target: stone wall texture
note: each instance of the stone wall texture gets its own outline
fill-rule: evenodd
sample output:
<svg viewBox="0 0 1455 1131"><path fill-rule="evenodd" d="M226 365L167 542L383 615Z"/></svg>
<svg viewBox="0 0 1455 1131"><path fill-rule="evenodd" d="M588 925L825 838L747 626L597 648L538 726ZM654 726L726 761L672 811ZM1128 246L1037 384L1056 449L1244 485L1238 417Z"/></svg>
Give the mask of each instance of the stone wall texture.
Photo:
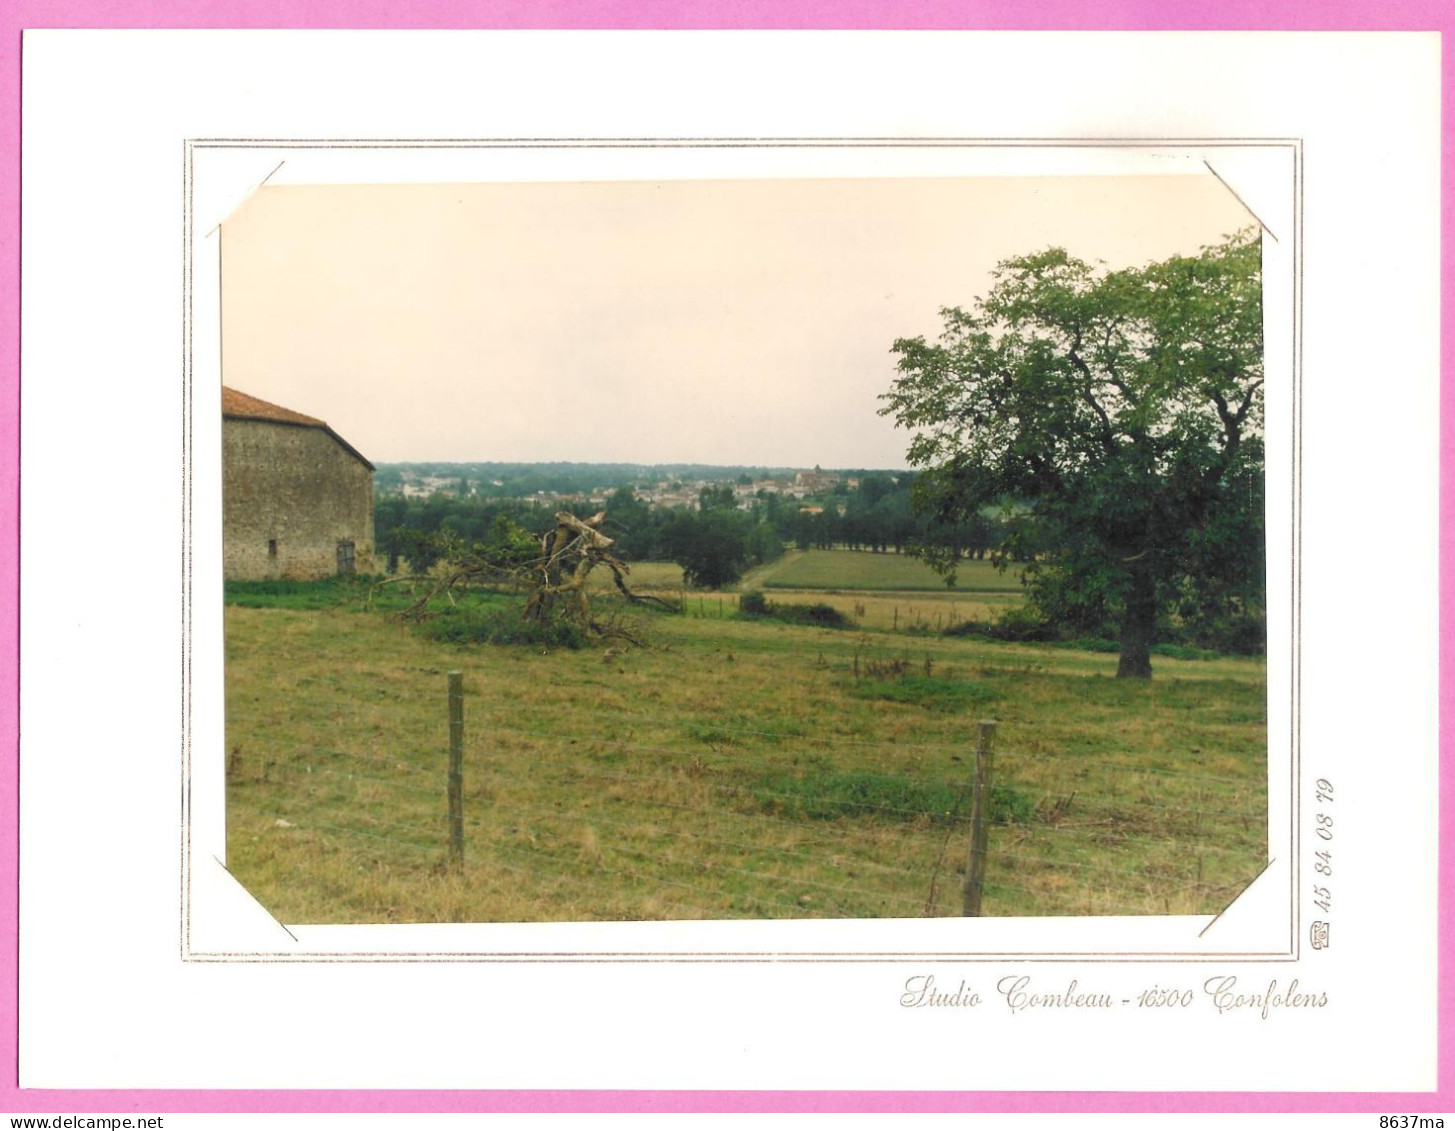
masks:
<svg viewBox="0 0 1455 1131"><path fill-rule="evenodd" d="M225 577L230 580L283 579L311 580L338 574L351 542L353 567L360 573L374 573L373 471L323 428L266 421L223 418L223 493Z"/></svg>

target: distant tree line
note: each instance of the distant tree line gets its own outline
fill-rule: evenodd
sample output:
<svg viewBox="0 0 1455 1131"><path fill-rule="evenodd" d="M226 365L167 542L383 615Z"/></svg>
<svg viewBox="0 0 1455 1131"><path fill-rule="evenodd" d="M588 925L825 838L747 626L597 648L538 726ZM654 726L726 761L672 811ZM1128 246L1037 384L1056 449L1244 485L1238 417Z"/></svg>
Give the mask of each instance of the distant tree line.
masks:
<svg viewBox="0 0 1455 1131"><path fill-rule="evenodd" d="M627 486L618 488L606 498L603 530L626 561L669 560L682 566L687 584L711 589L734 583L747 569L775 560L787 549L841 548L898 554L928 543L955 558L985 558L1024 538L1028 517L1014 506L1001 506L948 526L915 514L912 502L913 477L867 474L854 491L841 484L823 497L801 500L764 490L743 501L728 482L700 488L697 508L654 508ZM414 571L426 570L455 547L487 546L507 540L519 529L538 537L553 527L558 509L586 518L598 508L584 503L537 505L518 499L496 499L439 492L421 499L386 494L376 500L376 540L390 572L397 572L403 559Z"/></svg>

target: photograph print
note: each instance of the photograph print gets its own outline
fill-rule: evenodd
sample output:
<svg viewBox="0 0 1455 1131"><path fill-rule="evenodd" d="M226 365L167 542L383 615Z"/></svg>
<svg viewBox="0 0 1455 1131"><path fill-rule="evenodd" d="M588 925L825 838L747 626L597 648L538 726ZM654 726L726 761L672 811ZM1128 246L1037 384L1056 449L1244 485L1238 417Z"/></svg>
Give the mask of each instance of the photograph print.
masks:
<svg viewBox="0 0 1455 1131"><path fill-rule="evenodd" d="M866 177L415 184L264 184L220 225L227 870L280 922L326 924L1219 915L1269 864L1263 241L1258 217L1211 171L1197 175Z"/></svg>

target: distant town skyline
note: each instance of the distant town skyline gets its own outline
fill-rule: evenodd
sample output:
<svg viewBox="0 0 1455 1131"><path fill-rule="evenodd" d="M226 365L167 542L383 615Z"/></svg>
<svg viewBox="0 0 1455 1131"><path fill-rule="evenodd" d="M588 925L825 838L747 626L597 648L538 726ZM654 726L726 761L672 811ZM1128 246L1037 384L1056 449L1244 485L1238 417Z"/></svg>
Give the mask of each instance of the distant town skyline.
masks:
<svg viewBox="0 0 1455 1131"><path fill-rule="evenodd" d="M630 484L618 472L633 465L605 464L500 465L504 475L530 470L535 481L549 481L561 474L588 486L562 490L550 486L540 489L522 489L492 475L488 465L465 463L380 464L374 485L378 496L423 499L439 493L460 497L475 496L540 503L582 503L605 505L616 490L628 489L633 497L655 508L687 507L696 510L703 489L727 487L741 510L770 495L796 501L834 491L842 485L842 494L858 489L863 479L877 477L897 483L908 473L902 469L771 469L700 465L662 465L632 469L656 472L655 476L636 475ZM755 476L742 475L747 469L768 473ZM593 468L603 469L599 476L590 476Z"/></svg>
<svg viewBox="0 0 1455 1131"><path fill-rule="evenodd" d="M223 381L241 391L325 420L374 462L567 462L902 469L909 436L877 413L895 372L891 348L896 337L939 336L941 307L969 305L988 288L998 261L1053 245L1116 269L1195 251L1252 222L1238 200L1212 176L613 182L546 184L283 186L256 191L223 225Z"/></svg>

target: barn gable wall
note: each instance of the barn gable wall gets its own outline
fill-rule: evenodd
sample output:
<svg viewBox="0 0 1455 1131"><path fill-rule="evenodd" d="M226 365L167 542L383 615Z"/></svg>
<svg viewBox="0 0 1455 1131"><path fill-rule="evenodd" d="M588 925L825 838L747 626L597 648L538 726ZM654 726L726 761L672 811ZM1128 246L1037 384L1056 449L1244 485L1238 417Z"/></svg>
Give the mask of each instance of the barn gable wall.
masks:
<svg viewBox="0 0 1455 1131"><path fill-rule="evenodd" d="M337 574L339 542L353 541L357 571L374 572L373 472L321 428L226 417L223 422L224 563L226 579L314 579ZM276 545L276 555L270 555L269 543Z"/></svg>

